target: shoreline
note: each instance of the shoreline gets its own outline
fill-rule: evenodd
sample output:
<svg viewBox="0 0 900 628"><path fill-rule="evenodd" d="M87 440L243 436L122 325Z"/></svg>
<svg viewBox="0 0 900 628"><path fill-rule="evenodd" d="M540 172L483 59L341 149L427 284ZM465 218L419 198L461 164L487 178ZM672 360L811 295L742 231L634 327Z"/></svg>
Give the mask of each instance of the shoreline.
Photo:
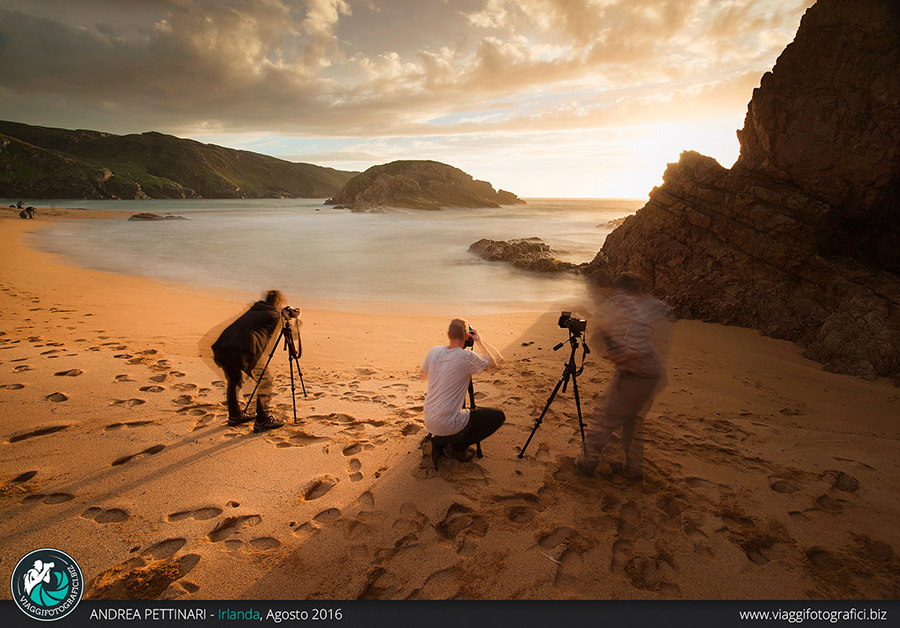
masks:
<svg viewBox="0 0 900 628"><path fill-rule="evenodd" d="M309 396L292 395L283 353L275 353L276 411L290 420L286 427L262 434L225 426L223 377L200 349L254 299L163 283L149 278L90 271L22 245L24 233L43 223L92 210L40 210L34 221L0 220L0 558L9 565L37 547L56 547L77 558L92 598L241 599L896 599L900 549L897 448L900 441L900 390L885 380L870 382L825 372L790 343L766 338L754 331L679 320L669 361L669 381L647 417L648 478L636 487L614 477L582 478L571 465L580 441L572 392L558 396L523 459L516 458L566 361L552 346L565 339L556 325L558 310L472 317L472 322L507 358L503 369L476 378L477 404L504 408L508 423L484 444L485 458L466 464L443 459L437 471L421 468L421 407L426 386L417 379L419 363L431 346L443 343L447 314L372 313L364 302L356 313L314 308L292 297L303 312L301 367ZM586 418L613 372L595 351L578 383Z"/></svg>
<svg viewBox="0 0 900 628"><path fill-rule="evenodd" d="M423 301L303 297L284 291L303 309L354 314L412 315L454 317L463 312L470 316L514 315L523 313L534 314L572 309L572 302L578 303L578 299L562 298L552 302L544 300L486 301L471 301L463 299L440 301ZM189 283L126 271L103 270L81 265L77 261L58 255L59 263L77 268L127 277L140 278L174 289L230 301L251 302L257 299L263 288L258 291L248 289ZM130 210L70 208L52 208L36 206L39 219L49 218L60 220L122 219L135 214ZM43 246L36 232L40 226L49 226L50 222L43 220L26 237L34 240L22 244L33 251L54 254ZM0 207L0 219L17 217L18 210Z"/></svg>

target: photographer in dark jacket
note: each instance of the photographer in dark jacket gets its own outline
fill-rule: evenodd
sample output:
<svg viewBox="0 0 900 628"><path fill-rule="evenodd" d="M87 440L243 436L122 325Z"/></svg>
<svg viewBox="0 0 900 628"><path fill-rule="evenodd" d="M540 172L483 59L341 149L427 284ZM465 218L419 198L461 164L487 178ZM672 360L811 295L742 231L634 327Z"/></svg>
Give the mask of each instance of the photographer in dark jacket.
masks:
<svg viewBox="0 0 900 628"><path fill-rule="evenodd" d="M229 415L228 426L243 424L255 419L254 432L260 432L281 427L285 422L268 414L265 407L271 393L272 381L267 372L254 378L253 371L278 327L286 300L280 291L272 290L266 293L265 300L256 302L252 307L224 330L212 346L215 363L224 371L227 382L226 396ZM258 386L256 416L241 411L238 399L244 373L254 379L261 377Z"/></svg>

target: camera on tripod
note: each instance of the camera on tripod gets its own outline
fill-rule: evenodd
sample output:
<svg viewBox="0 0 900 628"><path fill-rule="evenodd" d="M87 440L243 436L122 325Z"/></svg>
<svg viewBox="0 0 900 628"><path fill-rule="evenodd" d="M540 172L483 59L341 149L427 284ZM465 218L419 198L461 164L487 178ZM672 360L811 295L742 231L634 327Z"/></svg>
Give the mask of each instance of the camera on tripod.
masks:
<svg viewBox="0 0 900 628"><path fill-rule="evenodd" d="M284 306L281 311L281 315L284 319L288 320L298 318L300 314L300 310L296 308L289 306Z"/></svg>
<svg viewBox="0 0 900 628"><path fill-rule="evenodd" d="M474 346L474 338L475 330L469 324L467 334L464 343L464 348L469 348Z"/></svg>
<svg viewBox="0 0 900 628"><path fill-rule="evenodd" d="M583 319L579 319L571 317L571 312L562 311L558 321L558 326L561 328L567 328L572 334L579 334L585 332L587 321Z"/></svg>

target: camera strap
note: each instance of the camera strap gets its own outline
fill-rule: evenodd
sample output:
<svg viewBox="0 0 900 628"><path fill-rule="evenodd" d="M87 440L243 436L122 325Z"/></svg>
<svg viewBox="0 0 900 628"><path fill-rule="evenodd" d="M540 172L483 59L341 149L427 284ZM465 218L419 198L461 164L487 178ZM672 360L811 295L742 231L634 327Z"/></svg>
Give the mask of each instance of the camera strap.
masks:
<svg viewBox="0 0 900 628"><path fill-rule="evenodd" d="M591 352L586 342L582 338L582 348L583 350L582 355L581 364L575 372L575 376L580 376L584 369L584 364L586 359L586 355Z"/></svg>

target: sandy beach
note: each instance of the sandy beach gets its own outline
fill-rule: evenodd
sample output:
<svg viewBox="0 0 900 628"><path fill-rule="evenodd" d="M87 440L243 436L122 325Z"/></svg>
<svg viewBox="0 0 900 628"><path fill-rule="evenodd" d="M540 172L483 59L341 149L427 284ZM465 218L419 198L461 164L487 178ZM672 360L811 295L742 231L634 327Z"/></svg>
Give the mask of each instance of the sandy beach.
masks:
<svg viewBox="0 0 900 628"><path fill-rule="evenodd" d="M166 285L151 279L86 270L27 247L27 235L52 221L76 218L125 219L127 214L39 208L36 220L20 220L11 208L0 211L0 562L7 573L33 548L56 547L76 558L86 577L88 599L895 599L900 598L900 455L900 388L890 380L869 381L825 372L791 343L763 337L758 332L691 321L678 321L668 367L669 382L647 417L646 481L635 486L616 476L579 477L572 463L581 441L572 390L557 397L522 460L517 456L565 365L566 351L551 350L566 334L556 324L561 304L548 304L547 311L472 317L470 322L507 358L502 368L476 378L477 404L504 408L508 423L484 444L484 457L465 464L443 457L436 471L421 463L423 384L417 375L426 350L445 341L448 314L402 307L392 314L366 314L364 304L313 308L289 293L289 303L302 309L303 375L308 397L296 392L298 422L294 425L286 353L274 354L278 411L289 424L266 434L226 425L223 378L204 351L215 334L259 296ZM587 417L613 371L595 350L578 382Z"/></svg>

